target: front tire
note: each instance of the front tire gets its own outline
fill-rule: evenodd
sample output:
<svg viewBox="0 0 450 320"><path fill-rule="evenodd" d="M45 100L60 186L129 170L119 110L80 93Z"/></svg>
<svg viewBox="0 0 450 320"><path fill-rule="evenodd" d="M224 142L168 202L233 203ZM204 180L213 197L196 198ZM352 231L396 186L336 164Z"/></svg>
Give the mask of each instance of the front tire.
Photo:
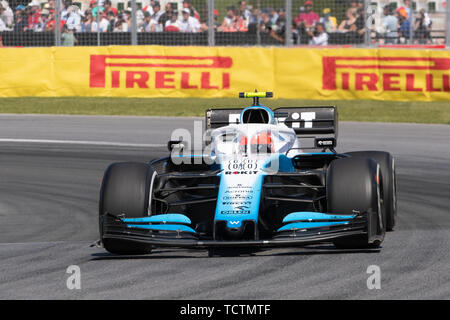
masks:
<svg viewBox="0 0 450 320"><path fill-rule="evenodd" d="M371 248L378 247L382 242L384 235L384 226L379 224L379 220L382 214L382 209L380 181L381 177L378 164L372 159L368 158L343 158L332 161L329 166L326 179L327 191L327 205L329 213L340 214L353 214L357 211L372 214L376 212L377 219L376 230L367 230L367 234L359 235L355 235L333 241L334 245L339 248L352 249ZM379 236L376 240L372 241L370 235L375 232Z"/></svg>
<svg viewBox="0 0 450 320"><path fill-rule="evenodd" d="M395 161L393 157L390 153L381 151L360 151L356 152L349 152L345 154L355 157L371 158L375 160L380 166L381 171L383 179L383 193L384 205L386 217L386 231L393 231L396 224L397 214L396 180Z"/></svg>
<svg viewBox="0 0 450 320"><path fill-rule="evenodd" d="M106 170L103 179L100 194L99 210L100 236L105 249L110 253L123 255L140 254L146 254L151 252L151 245L118 239L103 238L103 230L102 226L103 216L107 213L116 216L123 214L128 218L135 218L148 216L149 199L149 195L153 176L155 172L149 165L142 163L125 162L111 164Z"/></svg>

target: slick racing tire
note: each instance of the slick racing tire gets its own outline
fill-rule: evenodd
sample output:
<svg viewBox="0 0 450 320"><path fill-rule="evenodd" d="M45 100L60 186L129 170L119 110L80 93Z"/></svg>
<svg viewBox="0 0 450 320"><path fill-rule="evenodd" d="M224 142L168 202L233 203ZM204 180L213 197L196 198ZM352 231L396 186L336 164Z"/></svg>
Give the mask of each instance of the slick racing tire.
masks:
<svg viewBox="0 0 450 320"><path fill-rule="evenodd" d="M100 193L99 211L100 219L100 231L101 239L105 249L109 252L115 254L127 255L136 254L146 254L151 252L151 245L118 239L103 238L102 222L102 216L108 213L116 216L124 213L126 218L135 218L148 216L149 195L152 182L155 171L148 165L144 163L138 163L126 162L124 163L115 163L110 165L105 172Z"/></svg>
<svg viewBox="0 0 450 320"><path fill-rule="evenodd" d="M397 215L397 208L396 185L396 179L395 162L393 157L390 153L381 151L361 151L357 152L349 152L345 154L355 157L371 158L375 160L380 166L383 181L384 205L386 216L386 231L393 231L396 223Z"/></svg>
<svg viewBox="0 0 450 320"><path fill-rule="evenodd" d="M377 218L382 211L382 194L380 186L380 182L381 178L378 164L372 158L353 158L349 157L332 161L328 169L326 180L327 188L327 204L329 213L340 214L353 214L356 212L377 212ZM380 245L383 238L369 242L369 230L367 234L359 235L355 235L337 239L333 241L334 245L338 248L353 249L376 248ZM383 236L384 236L384 230L377 230Z"/></svg>

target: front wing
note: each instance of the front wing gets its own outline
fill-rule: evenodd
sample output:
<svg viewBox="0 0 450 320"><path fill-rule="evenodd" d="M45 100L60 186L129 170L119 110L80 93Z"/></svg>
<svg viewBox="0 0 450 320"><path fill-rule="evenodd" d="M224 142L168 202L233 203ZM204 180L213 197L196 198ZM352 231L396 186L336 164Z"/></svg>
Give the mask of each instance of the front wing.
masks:
<svg viewBox="0 0 450 320"><path fill-rule="evenodd" d="M286 247L301 246L332 241L337 239L355 235L367 235L373 239L370 232L373 219L371 213L361 213L357 215L346 224L335 225L306 228L296 228L275 232L272 238L268 239L254 240L216 240L209 238L204 238L196 233L193 229L184 224L178 222L174 223L169 221L162 223L146 223L145 218L140 220L144 222L141 222L132 224L126 219L108 214L101 218L100 222L103 230L102 239L118 239L164 247L202 248L223 247Z"/></svg>

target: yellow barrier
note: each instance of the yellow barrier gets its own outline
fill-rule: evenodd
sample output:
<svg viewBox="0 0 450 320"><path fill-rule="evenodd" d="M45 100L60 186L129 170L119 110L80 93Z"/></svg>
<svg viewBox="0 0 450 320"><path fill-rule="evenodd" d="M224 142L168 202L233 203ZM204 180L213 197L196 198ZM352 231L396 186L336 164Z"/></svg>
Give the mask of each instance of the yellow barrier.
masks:
<svg viewBox="0 0 450 320"><path fill-rule="evenodd" d="M317 48L249 48L227 47L174 47L152 46L113 46L101 47L0 48L0 97L35 96L53 97L70 96L135 97L236 97L237 92L257 89L261 91L273 91L276 98L309 99L368 99L391 100L450 100L450 51L379 49Z"/></svg>

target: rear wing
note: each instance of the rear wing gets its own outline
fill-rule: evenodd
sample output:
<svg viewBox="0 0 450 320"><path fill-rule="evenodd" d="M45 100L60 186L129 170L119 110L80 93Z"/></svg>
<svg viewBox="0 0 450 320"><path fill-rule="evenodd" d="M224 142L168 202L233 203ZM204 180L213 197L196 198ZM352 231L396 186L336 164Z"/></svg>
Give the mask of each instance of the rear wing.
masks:
<svg viewBox="0 0 450 320"><path fill-rule="evenodd" d="M288 127L294 129L297 136L301 141L302 148L335 148L338 131L338 115L336 106L323 106L321 107L281 107L273 110L275 118L277 119L279 124L283 123ZM206 112L206 129L213 129L233 124L239 124L240 118L240 114L243 109L236 109L228 108L226 109L208 109ZM312 139L314 139L314 145L310 144Z"/></svg>

